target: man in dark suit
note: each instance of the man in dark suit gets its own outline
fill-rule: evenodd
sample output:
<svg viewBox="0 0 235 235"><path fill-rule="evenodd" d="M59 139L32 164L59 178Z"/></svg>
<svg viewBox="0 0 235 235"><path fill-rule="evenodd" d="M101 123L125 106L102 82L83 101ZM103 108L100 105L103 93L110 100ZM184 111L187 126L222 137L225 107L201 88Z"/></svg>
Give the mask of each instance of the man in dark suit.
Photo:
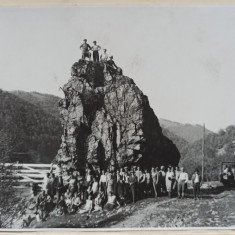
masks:
<svg viewBox="0 0 235 235"><path fill-rule="evenodd" d="M193 188L194 198L195 200L199 199L200 187L202 179L201 174L200 176L199 171L197 168L192 176L192 180Z"/></svg>
<svg viewBox="0 0 235 235"><path fill-rule="evenodd" d="M137 180L137 176L136 176L134 171L131 171L130 177L129 178L129 182L131 190L132 198L133 203L135 203L136 195L136 188Z"/></svg>

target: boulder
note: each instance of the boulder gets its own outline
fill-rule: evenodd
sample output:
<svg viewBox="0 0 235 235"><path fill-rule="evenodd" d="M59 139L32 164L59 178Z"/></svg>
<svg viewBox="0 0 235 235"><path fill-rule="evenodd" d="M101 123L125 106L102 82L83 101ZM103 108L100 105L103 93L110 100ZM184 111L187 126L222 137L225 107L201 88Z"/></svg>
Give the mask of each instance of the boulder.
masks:
<svg viewBox="0 0 235 235"><path fill-rule="evenodd" d="M90 61L80 60L72 66L70 79L63 87L65 98L59 102L60 116L63 129L62 142L56 158L58 162L71 165L82 171L88 165L93 168L100 167L104 170L111 165L118 167L133 165L149 168L153 166L168 165L177 165L180 158L179 152L174 143L162 134L162 130L159 124L158 119L149 104L148 99L136 85L132 79L126 76L122 75L122 70L118 69L117 73L113 74L106 71L104 63L95 63Z"/></svg>

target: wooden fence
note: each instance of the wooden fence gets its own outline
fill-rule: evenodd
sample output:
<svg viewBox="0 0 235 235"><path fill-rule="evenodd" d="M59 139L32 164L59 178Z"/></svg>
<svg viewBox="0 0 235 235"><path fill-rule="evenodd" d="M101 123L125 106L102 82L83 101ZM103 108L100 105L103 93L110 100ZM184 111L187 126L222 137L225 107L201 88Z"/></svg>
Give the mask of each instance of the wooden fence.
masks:
<svg viewBox="0 0 235 235"><path fill-rule="evenodd" d="M47 164L38 164L12 163L4 163L4 165L10 167L12 171L13 169L13 174L16 179L16 181L20 184L35 183L42 184L43 181L46 174L47 173L51 171L52 168L54 173L56 170L57 172L57 165Z"/></svg>

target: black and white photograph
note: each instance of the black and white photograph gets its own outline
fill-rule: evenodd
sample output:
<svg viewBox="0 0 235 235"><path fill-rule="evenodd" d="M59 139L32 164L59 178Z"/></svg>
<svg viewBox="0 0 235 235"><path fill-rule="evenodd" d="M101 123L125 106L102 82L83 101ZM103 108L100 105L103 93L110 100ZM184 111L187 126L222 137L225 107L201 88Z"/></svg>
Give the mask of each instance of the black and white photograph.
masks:
<svg viewBox="0 0 235 235"><path fill-rule="evenodd" d="M146 5L92 5L34 6L0 6L0 213L0 231L41 231L45 229L74 229L78 231L122 230L203 229L235 229L235 91L235 5Z"/></svg>

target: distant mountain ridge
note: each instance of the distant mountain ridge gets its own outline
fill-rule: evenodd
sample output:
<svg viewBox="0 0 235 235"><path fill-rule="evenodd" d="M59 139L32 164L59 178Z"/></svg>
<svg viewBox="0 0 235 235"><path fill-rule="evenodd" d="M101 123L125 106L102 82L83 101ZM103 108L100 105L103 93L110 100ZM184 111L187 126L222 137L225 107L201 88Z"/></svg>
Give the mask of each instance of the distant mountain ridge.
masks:
<svg viewBox="0 0 235 235"><path fill-rule="evenodd" d="M187 141L188 143L192 143L201 139L202 139L203 133L203 126L196 124L197 125L189 124L184 124L167 120L165 119L159 119L160 125L164 128L171 132ZM205 129L205 135L213 134L213 132L207 129Z"/></svg>

